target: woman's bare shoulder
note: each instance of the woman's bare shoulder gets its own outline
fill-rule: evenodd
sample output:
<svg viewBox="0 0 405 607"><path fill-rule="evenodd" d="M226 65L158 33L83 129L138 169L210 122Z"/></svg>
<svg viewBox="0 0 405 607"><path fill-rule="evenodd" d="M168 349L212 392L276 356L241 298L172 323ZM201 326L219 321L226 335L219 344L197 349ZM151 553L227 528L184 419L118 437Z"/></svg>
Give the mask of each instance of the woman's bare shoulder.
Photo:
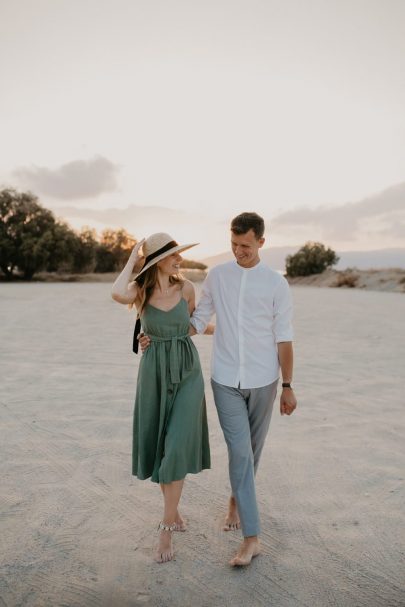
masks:
<svg viewBox="0 0 405 607"><path fill-rule="evenodd" d="M190 280L186 279L184 279L183 287L182 288L184 295L188 298L195 295L195 289L193 284Z"/></svg>

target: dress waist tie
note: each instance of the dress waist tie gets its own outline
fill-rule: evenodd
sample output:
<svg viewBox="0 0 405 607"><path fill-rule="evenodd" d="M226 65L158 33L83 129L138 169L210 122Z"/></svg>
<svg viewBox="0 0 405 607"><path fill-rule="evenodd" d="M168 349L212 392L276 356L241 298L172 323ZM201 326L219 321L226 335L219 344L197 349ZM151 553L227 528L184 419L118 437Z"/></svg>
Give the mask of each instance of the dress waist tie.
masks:
<svg viewBox="0 0 405 607"><path fill-rule="evenodd" d="M170 380L172 384L176 384L180 382L179 362L178 353L178 343L181 342L185 343L186 347L186 354L185 367L188 371L191 367L192 355L191 346L189 338L189 334L173 336L171 337L161 337L148 334L152 342L171 342L169 356L169 364Z"/></svg>

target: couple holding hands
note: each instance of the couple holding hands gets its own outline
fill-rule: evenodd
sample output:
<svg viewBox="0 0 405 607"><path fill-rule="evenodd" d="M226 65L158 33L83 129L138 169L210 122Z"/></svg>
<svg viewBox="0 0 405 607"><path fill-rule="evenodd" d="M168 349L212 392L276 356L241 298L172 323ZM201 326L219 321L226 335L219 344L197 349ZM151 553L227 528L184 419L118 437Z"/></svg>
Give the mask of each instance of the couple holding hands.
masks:
<svg viewBox="0 0 405 607"><path fill-rule="evenodd" d="M172 560L174 555L172 533L187 529L178 508L185 476L210 467L210 454L203 378L198 353L190 337L196 333L214 334L211 370L211 383L218 416L228 448L231 493L224 525L225 532L242 528L243 540L236 555L230 561L230 566L246 566L260 553L260 523L255 490L255 476L269 426L281 368L282 386L279 412L290 416L297 404L292 387L293 357L291 320L292 308L289 286L284 277L260 261L259 251L264 243L264 220L255 213L242 213L231 221L231 246L235 259L212 268L203 284L201 296L196 307L194 285L180 276L181 253L196 244L179 245L166 233L156 233L135 246L125 267L113 285L112 296L115 301L136 306L138 317L136 333L142 328L144 336L140 338L143 355L139 365L133 425L132 473L140 479L148 478L160 484L164 505L155 560L160 563ZM209 322L215 313L216 326Z"/></svg>

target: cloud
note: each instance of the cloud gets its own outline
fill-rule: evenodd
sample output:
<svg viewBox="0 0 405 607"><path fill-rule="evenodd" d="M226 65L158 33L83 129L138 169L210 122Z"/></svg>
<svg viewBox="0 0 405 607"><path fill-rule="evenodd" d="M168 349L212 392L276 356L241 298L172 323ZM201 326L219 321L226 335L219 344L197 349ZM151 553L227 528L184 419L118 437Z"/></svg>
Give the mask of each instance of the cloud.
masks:
<svg viewBox="0 0 405 607"><path fill-rule="evenodd" d="M338 250L373 249L402 246L405 239L405 182L375 195L358 201L327 208L302 208L280 214L266 222L266 246L300 246L309 240L318 240ZM72 204L68 206L55 206L54 210L57 215L67 220L72 227L78 229L84 225L93 226L99 231L107 227L115 228L124 227L138 239L158 231L168 232L179 242L200 242L200 247L196 248L194 258L201 258L229 250L229 222L216 219L212 214L204 212L203 207L199 213L160 206L146 206L130 205L125 208L111 208L103 209Z"/></svg>
<svg viewBox="0 0 405 607"><path fill-rule="evenodd" d="M44 167L20 167L12 173L23 185L37 193L45 195L58 199L71 199L92 198L106 192L116 191L118 187L117 182L117 175L119 167L103 156L97 156L88 160L76 160L65 164L56 169L51 169Z"/></svg>
<svg viewBox="0 0 405 607"><path fill-rule="evenodd" d="M402 242L405 242L405 212L402 214L402 218L392 218L392 220L388 222L385 226L381 228L380 233L383 236L389 236L397 240L402 240Z"/></svg>
<svg viewBox="0 0 405 607"><path fill-rule="evenodd" d="M182 211L158 206L144 206L130 205L125 208L109 208L105 209L83 208L72 206L55 208L56 215L71 219L78 219L111 227L116 228L123 227L136 233L140 233L150 224L156 225L156 231L160 230L164 230L166 225L186 224L192 220L191 215Z"/></svg>
<svg viewBox="0 0 405 607"><path fill-rule="evenodd" d="M272 230L298 229L312 231L334 240L345 241L356 240L361 232L365 234L383 234L387 236L391 235L395 238L403 237L405 216L405 181L379 193L356 202L351 202L337 206L312 208L305 207L282 213L271 220Z"/></svg>

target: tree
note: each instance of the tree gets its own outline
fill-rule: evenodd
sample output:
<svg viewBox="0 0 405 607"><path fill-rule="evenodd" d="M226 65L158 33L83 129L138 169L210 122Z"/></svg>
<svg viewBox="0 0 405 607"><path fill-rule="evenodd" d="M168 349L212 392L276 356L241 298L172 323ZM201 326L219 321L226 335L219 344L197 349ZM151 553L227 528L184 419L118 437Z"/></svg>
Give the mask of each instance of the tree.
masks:
<svg viewBox="0 0 405 607"><path fill-rule="evenodd" d="M74 271L75 257L81 246L81 242L79 236L72 230L68 224L60 221L56 221L54 226L50 233L48 244L49 255L47 263L44 269L49 272L67 272Z"/></svg>
<svg viewBox="0 0 405 607"><path fill-rule="evenodd" d="M114 229L105 229L101 234L100 242L96 254L96 272L113 272L122 269L129 256L132 249L135 245L137 241L124 229L112 230Z"/></svg>
<svg viewBox="0 0 405 607"><path fill-rule="evenodd" d="M78 273L87 272L91 272L95 270L97 249L98 249L97 235L95 230L88 227L83 227L77 235L77 241L73 257L73 271Z"/></svg>
<svg viewBox="0 0 405 607"><path fill-rule="evenodd" d="M0 191L0 267L6 277L11 278L15 270L19 270L26 279L31 279L35 273L48 267L58 267L63 261L68 261L70 256L69 243L74 242L74 232L65 224L56 221L53 213L40 205L36 196L28 191L20 193L11 188Z"/></svg>
<svg viewBox="0 0 405 607"><path fill-rule="evenodd" d="M333 250L325 247L322 243L316 242L307 242L304 246L300 248L298 252L293 255L288 255L286 259L286 272L288 277L306 276L321 273L328 268L338 263L339 258Z"/></svg>
<svg viewBox="0 0 405 607"><path fill-rule="evenodd" d="M72 272L112 272L122 268L136 242L134 238L123 229L107 229L102 232L100 242L98 242L95 230L85 227L77 234L67 223L55 219L53 213L40 205L36 196L30 192L18 192L11 188L0 191L0 269L7 278L11 279L17 271L23 274L24 279L31 279L35 273L44 270L51 272L59 271Z"/></svg>

